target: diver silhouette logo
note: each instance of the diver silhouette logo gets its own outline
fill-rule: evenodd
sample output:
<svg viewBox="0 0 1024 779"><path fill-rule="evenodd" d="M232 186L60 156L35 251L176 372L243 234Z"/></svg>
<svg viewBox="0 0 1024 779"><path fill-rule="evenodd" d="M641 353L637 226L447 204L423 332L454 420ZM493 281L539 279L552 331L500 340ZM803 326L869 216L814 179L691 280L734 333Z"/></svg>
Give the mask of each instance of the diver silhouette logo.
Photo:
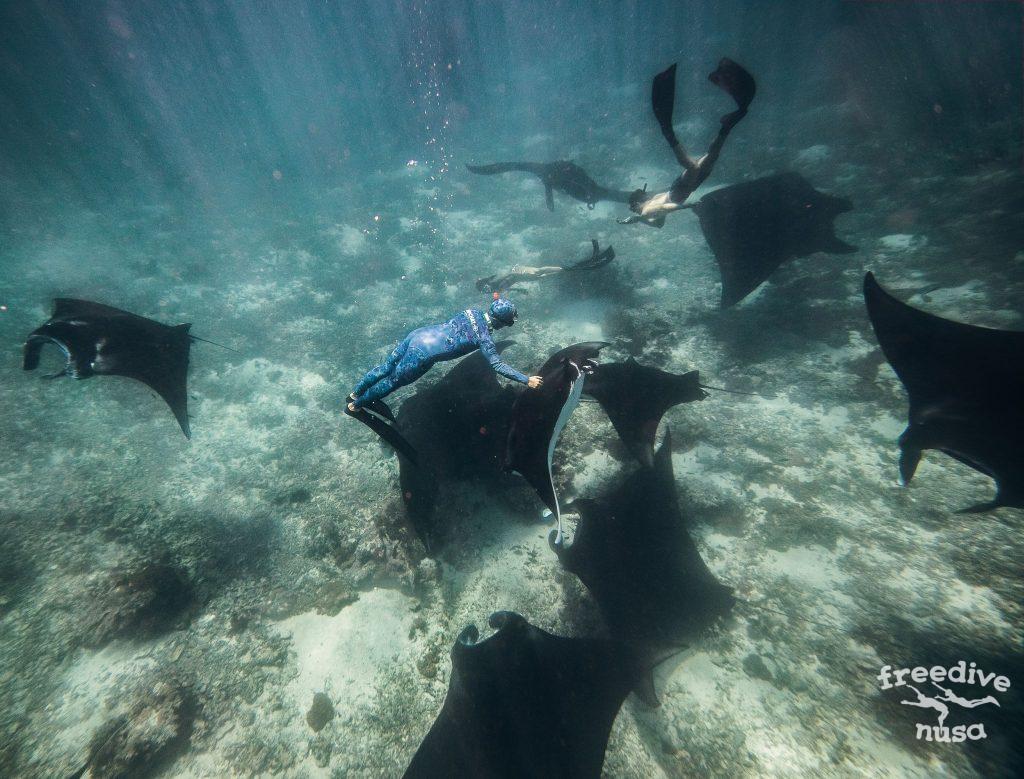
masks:
<svg viewBox="0 0 1024 779"><path fill-rule="evenodd" d="M934 711L937 715L937 725L917 723L916 738L930 741L958 743L968 740L979 740L987 737L983 723L961 724L950 727L945 724L950 712L950 703L967 710L987 705L1001 706L998 700L992 693L978 698L967 698L944 686L940 682L977 685L987 688L990 684L996 692L1006 692L1010 686L1010 680L993 672L987 673L976 667L975 662L960 661L949 668L940 666L893 669L890 665L883 666L878 676L882 690L905 686L915 694L914 698L900 700L901 704ZM909 676L910 680L922 685L927 681L937 690L937 694L927 695L918 687L905 680Z"/></svg>

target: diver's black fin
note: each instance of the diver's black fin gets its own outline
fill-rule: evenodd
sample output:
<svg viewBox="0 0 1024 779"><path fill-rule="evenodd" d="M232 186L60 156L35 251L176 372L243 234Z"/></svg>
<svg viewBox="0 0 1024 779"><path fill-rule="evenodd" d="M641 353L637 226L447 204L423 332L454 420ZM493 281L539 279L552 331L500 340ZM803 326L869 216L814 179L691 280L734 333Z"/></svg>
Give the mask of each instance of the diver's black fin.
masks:
<svg viewBox="0 0 1024 779"><path fill-rule="evenodd" d="M672 148L680 144L674 132L673 122L676 64L672 64L670 67L655 76L652 83L652 108L664 136Z"/></svg>
<svg viewBox="0 0 1024 779"><path fill-rule="evenodd" d="M545 200L547 207L550 211L554 211L553 189L550 184L545 183Z"/></svg>
<svg viewBox="0 0 1024 779"><path fill-rule="evenodd" d="M417 452L401 434L388 422L372 413L365 411L350 411L346 405L344 409L346 414L364 424L371 430L414 465L419 466Z"/></svg>
<svg viewBox="0 0 1024 779"><path fill-rule="evenodd" d="M597 240L592 239L592 255L572 265L565 267L564 270L569 271L594 269L602 267L610 263L615 257L615 253L613 247L609 246L605 250L601 251Z"/></svg>
<svg viewBox="0 0 1024 779"><path fill-rule="evenodd" d="M756 83L753 77L747 70L731 59L723 57L720 61L716 70L709 75L709 81L727 92L736 102L739 108L744 111L748 108L756 93Z"/></svg>
<svg viewBox="0 0 1024 779"><path fill-rule="evenodd" d="M395 422L395 418L389 406L382 400L375 400L368 404L369 409L391 422Z"/></svg>

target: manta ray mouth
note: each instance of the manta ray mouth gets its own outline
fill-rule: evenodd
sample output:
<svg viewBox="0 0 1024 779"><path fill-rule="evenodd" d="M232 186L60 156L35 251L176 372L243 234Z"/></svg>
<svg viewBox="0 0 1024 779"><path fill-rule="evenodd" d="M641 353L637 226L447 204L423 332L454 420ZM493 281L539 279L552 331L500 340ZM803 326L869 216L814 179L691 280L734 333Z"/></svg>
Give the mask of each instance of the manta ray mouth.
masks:
<svg viewBox="0 0 1024 779"><path fill-rule="evenodd" d="M76 366L69 348L65 342L49 335L40 334L30 338L26 345L23 368L27 370L33 370L39 365L42 348L47 344L51 344L59 348L64 358L65 364L62 369L52 374L48 374L42 378L51 379L67 376L76 379L87 378L79 373Z"/></svg>

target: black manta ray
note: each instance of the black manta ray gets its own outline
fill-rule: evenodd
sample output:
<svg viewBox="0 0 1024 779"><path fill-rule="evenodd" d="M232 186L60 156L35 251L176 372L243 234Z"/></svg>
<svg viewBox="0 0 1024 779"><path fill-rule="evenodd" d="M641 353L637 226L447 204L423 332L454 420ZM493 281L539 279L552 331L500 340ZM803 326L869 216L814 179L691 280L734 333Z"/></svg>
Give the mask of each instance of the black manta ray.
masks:
<svg viewBox="0 0 1024 779"><path fill-rule="evenodd" d="M719 617L729 613L735 601L730 588L717 581L704 562L686 528L679 506L672 465L670 433L666 435L651 467L642 467L600 500L578 499L573 504L581 515L570 546L558 541L553 531L548 540L563 566L580 578L600 608L612 638L634 646L652 664L660 660L659 653L680 647Z"/></svg>
<svg viewBox="0 0 1024 779"><path fill-rule="evenodd" d="M552 477L551 466L554 449L561 432L579 401L585 384L585 376L594 366L594 360L606 342L582 342L554 353L538 372L544 382L539 388L519 395L512 409L505 461L506 470L516 470L530 483L546 506L555 516L558 527L557 533L561 538L561 515Z"/></svg>
<svg viewBox="0 0 1024 779"><path fill-rule="evenodd" d="M870 320L884 355L905 387L909 397L908 426L899 438L901 482L910 483L925 449L937 449L996 480L995 499L963 510L970 512L982 512L1005 506L1024 508L1024 332L992 329L954 322L916 309L888 294L869 271L864 280L864 295Z"/></svg>
<svg viewBox="0 0 1024 779"><path fill-rule="evenodd" d="M83 300L59 298L54 300L53 317L29 335L24 347L24 370L33 370L38 366L42 347L49 342L58 346L67 358L64 370L55 375L83 379L96 375L124 376L144 383L160 395L172 411L186 437L190 437L186 385L191 341L200 340L189 334L190 324L171 326L102 304Z"/></svg>
<svg viewBox="0 0 1024 779"><path fill-rule="evenodd" d="M591 209L601 200L623 203L628 203L633 193L609 189L599 184L590 177L584 169L570 161L558 161L550 163L506 162L478 166L466 164L470 172L481 175L492 175L515 171L531 173L539 178L544 185L546 203L549 210L554 211L553 190L558 190L575 199L584 202Z"/></svg>
<svg viewBox="0 0 1024 779"><path fill-rule="evenodd" d="M498 632L478 643L479 632L471 625L463 630L451 650L452 673L443 708L404 773L407 779L454 777L509 777L570 777L582 779L600 777L610 730L622 704L638 677L630 652L608 640L558 637L529 624L522 616L511 612L496 612L488 622Z"/></svg>
<svg viewBox="0 0 1024 779"><path fill-rule="evenodd" d="M439 381L431 385L422 385L400 405L395 426L402 438L418 453L418 464L399 452L400 483L406 511L419 536L430 552L435 540L434 505L440 481L473 478L495 479L501 477L509 417L516 395L514 388L499 383L485 357L478 351L462 359ZM500 341L495 344L499 354L514 341Z"/></svg>
<svg viewBox="0 0 1024 779"><path fill-rule="evenodd" d="M583 393L598 400L622 440L642 464L649 466L653 465L655 435L659 424L666 411L676 405L705 399L707 394L701 387L698 370L682 374L674 374L638 364L631 356L625 363L603 363L597 366L586 380Z"/></svg>
<svg viewBox="0 0 1024 779"><path fill-rule="evenodd" d="M833 222L836 217L851 210L853 206L848 199L832 196L818 191L797 173L783 172L752 181L725 187L705 195L692 207L698 216L705 237L719 265L722 285L721 308L727 308L739 302L766 280L786 260L819 252L844 254L856 251L855 247L839 239L835 234Z"/></svg>

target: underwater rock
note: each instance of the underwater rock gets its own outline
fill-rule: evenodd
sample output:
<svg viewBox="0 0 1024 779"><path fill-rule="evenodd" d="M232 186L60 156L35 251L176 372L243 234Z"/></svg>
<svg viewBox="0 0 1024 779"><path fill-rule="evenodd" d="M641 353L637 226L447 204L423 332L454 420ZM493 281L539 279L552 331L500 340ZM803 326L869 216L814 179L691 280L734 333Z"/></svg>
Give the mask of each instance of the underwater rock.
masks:
<svg viewBox="0 0 1024 779"><path fill-rule="evenodd" d="M332 753L332 743L330 739L318 735L310 740L309 749L310 754L318 767L325 768L329 765Z"/></svg>
<svg viewBox="0 0 1024 779"><path fill-rule="evenodd" d="M912 251L921 248L927 244L927 238L921 236L910 234L900 233L887 235L879 239L879 242L884 249L893 252Z"/></svg>
<svg viewBox="0 0 1024 779"><path fill-rule="evenodd" d="M332 703L327 695L322 692L318 692L314 696L310 710L306 713L306 721L310 727L315 732L320 732L335 715L335 711Z"/></svg>
<svg viewBox="0 0 1024 779"><path fill-rule="evenodd" d="M279 506L292 506L305 503L311 500L312 494L309 489L302 487L293 487L293 488L280 492L272 497L273 504Z"/></svg>
<svg viewBox="0 0 1024 779"><path fill-rule="evenodd" d="M170 682L158 682L152 689L140 692L128 713L109 720L96 731L91 740L87 765L80 774L96 779L136 779L156 775L187 749L195 722L196 707L190 691L186 687Z"/></svg>
<svg viewBox="0 0 1024 779"><path fill-rule="evenodd" d="M767 681L771 681L773 677L761 656L756 654L751 653L745 657L742 664L744 670L748 676Z"/></svg>
<svg viewBox="0 0 1024 779"><path fill-rule="evenodd" d="M91 607L99 612L86 615L88 624L86 642L90 646L102 646L112 639L120 637L146 638L161 634L172 628L194 603L195 591L187 572L176 566L164 563L147 563L133 568L115 570L100 592L91 600Z"/></svg>

